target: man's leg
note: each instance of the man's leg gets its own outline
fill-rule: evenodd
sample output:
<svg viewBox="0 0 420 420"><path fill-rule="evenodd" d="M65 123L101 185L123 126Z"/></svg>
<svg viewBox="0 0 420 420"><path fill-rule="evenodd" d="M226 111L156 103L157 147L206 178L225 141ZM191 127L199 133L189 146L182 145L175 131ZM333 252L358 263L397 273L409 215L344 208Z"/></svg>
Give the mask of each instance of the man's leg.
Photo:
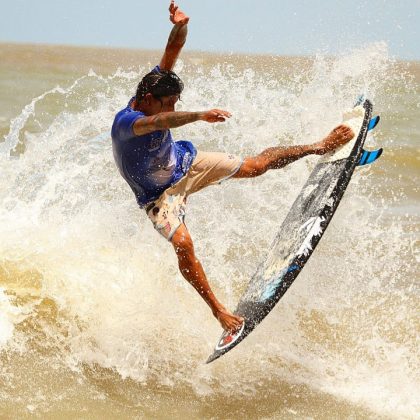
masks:
<svg viewBox="0 0 420 420"><path fill-rule="evenodd" d="M223 328L228 331L234 331L240 328L244 318L234 315L223 306L216 298L210 287L200 261L196 258L193 243L185 224L181 224L174 233L171 240L178 258L178 262L180 271L184 277L197 291L210 307L214 315L219 321Z"/></svg>
<svg viewBox="0 0 420 420"><path fill-rule="evenodd" d="M309 145L285 147L276 147L268 148L258 155L246 158L238 171L233 177L238 178L245 178L256 177L263 174L270 169L278 169L301 158L310 154L316 154L321 155L331 151L340 146L346 143L354 137L354 134L350 127L343 125L339 125L328 134L322 141Z"/></svg>

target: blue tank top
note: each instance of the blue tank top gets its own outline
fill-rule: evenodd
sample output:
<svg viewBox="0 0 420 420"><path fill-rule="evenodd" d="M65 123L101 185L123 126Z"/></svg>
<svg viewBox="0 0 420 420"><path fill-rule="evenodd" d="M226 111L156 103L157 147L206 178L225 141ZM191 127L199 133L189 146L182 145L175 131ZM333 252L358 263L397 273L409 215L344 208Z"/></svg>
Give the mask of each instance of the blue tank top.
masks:
<svg viewBox="0 0 420 420"><path fill-rule="evenodd" d="M188 171L196 155L197 151L190 141L173 141L170 130L160 130L140 136L136 136L133 131L133 124L139 118L144 118L145 114L139 111L135 111L130 107L134 99L133 97L126 107L116 114L111 133L114 158L120 173L130 186L136 197L138 203L142 208L148 203L156 199L169 187L181 179Z"/></svg>

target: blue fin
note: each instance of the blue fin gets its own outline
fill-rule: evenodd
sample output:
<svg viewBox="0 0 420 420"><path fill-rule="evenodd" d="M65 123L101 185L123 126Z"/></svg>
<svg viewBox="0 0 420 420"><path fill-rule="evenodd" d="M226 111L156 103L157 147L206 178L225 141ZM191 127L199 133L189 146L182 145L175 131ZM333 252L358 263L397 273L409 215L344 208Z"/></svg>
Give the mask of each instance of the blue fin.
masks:
<svg viewBox="0 0 420 420"><path fill-rule="evenodd" d="M358 163L358 166L361 166L372 163L380 157L383 151L382 147L380 149L372 151L367 151L363 149L362 154Z"/></svg>
<svg viewBox="0 0 420 420"><path fill-rule="evenodd" d="M369 123L368 127L368 131L369 131L375 128L379 122L380 121L380 117L378 116L376 116L372 118Z"/></svg>

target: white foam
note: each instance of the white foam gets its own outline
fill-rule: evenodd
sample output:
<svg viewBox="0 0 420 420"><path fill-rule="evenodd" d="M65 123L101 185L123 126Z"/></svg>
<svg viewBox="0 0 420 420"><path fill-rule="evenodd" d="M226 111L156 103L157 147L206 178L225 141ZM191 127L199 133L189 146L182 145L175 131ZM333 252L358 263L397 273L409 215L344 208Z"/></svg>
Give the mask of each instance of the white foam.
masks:
<svg viewBox="0 0 420 420"><path fill-rule="evenodd" d="M4 288L0 286L0 349L5 346L8 342L13 336L15 324L22 320L21 311L20 309L11 303L10 299L5 292Z"/></svg>
<svg viewBox="0 0 420 420"><path fill-rule="evenodd" d="M409 299L397 280L405 279L403 271L392 262L404 260L402 224L397 221L390 227L382 220L371 192L378 193L368 176L355 175L339 209L315 254L280 304L246 341L213 365L202 367L221 332L209 309L179 274L172 247L156 234L147 218L137 207L131 191L119 175L112 158L109 130L114 114L125 105L135 88L135 79L148 69L137 72L120 71L108 78L90 74L77 83L54 92L58 102L55 119L46 121L37 112L37 105L48 97L36 98L13 120L3 156L17 144L19 134L24 137L26 150L17 160L1 159L0 255L2 260L27 261L42 276L42 295L57 304L59 321L67 327L65 336L54 322L44 324L50 337L59 336L63 343L63 359L75 370L80 363L95 363L141 382L156 382L175 387L189 384L201 395L216 390L229 396L232 390L252 389L251 381L288 380L324 390L358 404L363 403L379 413L413 414L417 394L413 382L411 343L388 340L389 350L394 344L392 369L389 361L377 357L388 329L398 328L395 316L406 307L385 306L376 314L377 301L392 278L396 283L391 291ZM175 138L193 138L199 149L225 151L247 156L270 146L299 144L317 141L339 123L342 110L352 105L355 95L363 91L373 100L387 81L388 57L382 45L373 45L331 61L321 55L299 80L279 80L275 75L221 65L209 71L184 62L183 75L186 87L179 110L199 110L216 107L232 111L233 117L224 124L214 125L199 123L173 130ZM219 298L230 307L234 307L242 290L268 249L279 226L318 158L309 158L258 179L226 182L223 187L213 187L189 198L187 224L196 243L196 251ZM11 344L19 308L1 291L0 344ZM38 133L26 133L27 113L34 113L41 127ZM369 330L383 324L377 340L366 345ZM371 386L369 396L362 386L365 379ZM386 113L384 102L377 106ZM395 376L400 386L395 390Z"/></svg>

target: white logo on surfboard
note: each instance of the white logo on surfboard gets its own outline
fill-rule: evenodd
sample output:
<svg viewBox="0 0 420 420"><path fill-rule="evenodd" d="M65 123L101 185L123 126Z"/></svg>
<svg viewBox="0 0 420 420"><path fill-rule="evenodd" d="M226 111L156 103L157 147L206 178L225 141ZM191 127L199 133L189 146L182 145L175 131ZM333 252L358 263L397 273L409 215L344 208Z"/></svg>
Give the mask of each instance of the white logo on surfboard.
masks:
<svg viewBox="0 0 420 420"><path fill-rule="evenodd" d="M298 255L308 255L312 248L311 243L311 239L315 236L320 236L323 230L320 224L326 220L322 217L310 217L299 229L299 231L306 231L307 233L306 237L301 246L297 252Z"/></svg>

